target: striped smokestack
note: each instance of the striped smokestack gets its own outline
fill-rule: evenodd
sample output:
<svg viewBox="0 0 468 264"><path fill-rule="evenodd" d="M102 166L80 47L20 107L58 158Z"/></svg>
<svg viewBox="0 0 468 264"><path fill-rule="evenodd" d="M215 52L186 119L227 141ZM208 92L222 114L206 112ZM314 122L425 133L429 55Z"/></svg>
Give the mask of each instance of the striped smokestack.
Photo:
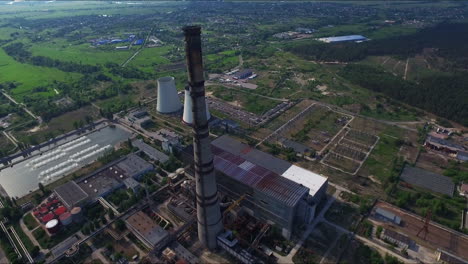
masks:
<svg viewBox="0 0 468 264"><path fill-rule="evenodd" d="M199 239L203 245L212 250L217 247L217 235L223 230L222 219L219 204L216 181L214 172L213 159L209 136L209 130L206 109L204 79L201 44L201 28L198 26L188 26L183 28L185 37L186 57L189 90L192 101L193 123L193 135L194 157L196 184L198 233Z"/></svg>

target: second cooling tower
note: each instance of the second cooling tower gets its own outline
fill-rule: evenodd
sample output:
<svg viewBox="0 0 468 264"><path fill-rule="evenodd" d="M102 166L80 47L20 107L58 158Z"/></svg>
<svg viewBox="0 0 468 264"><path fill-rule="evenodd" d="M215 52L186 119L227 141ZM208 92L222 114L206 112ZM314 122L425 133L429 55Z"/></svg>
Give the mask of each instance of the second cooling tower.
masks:
<svg viewBox="0 0 468 264"><path fill-rule="evenodd" d="M175 84L174 77L162 77L157 80L158 84L157 110L160 113L166 114L175 112L179 111L182 107L177 91Z"/></svg>
<svg viewBox="0 0 468 264"><path fill-rule="evenodd" d="M193 114L192 109L193 105L192 103L192 99L190 95L190 90L189 92L188 87L187 86L185 90L184 105L183 118L183 122L189 125L192 125L193 123ZM206 105L206 114L207 120L210 120L211 117L209 112L208 105L207 103Z"/></svg>

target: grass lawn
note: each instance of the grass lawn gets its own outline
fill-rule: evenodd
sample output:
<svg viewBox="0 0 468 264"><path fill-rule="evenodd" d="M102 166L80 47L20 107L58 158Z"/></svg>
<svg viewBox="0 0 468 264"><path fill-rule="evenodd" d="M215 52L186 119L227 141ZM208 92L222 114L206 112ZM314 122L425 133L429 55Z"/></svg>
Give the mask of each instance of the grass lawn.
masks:
<svg viewBox="0 0 468 264"><path fill-rule="evenodd" d="M33 230L35 228L39 225L36 220L32 215L30 212L29 214L25 215L23 219L24 222L26 226L27 226L29 230Z"/></svg>
<svg viewBox="0 0 468 264"><path fill-rule="evenodd" d="M15 82L18 86L9 92L15 99L21 101L24 95L31 95L31 90L36 87L42 86L47 87L55 81L66 82L70 80L79 78L80 74L74 73L67 73L57 69L35 66L27 64L19 63L9 56L0 48L0 83L7 82ZM49 97L55 95L55 93L51 88L45 92L34 93L34 96L41 97Z"/></svg>

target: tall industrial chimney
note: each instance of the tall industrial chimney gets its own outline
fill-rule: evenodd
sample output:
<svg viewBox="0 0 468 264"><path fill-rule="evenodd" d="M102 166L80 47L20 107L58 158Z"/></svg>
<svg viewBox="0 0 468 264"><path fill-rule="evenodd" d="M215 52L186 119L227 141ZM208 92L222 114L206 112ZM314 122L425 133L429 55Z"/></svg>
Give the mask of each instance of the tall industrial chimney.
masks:
<svg viewBox="0 0 468 264"><path fill-rule="evenodd" d="M182 119L185 124L192 125L193 123L193 116L192 107L193 109L192 99L190 95L190 89L188 85L185 89L184 106L183 117ZM209 104L204 104L206 105L206 117L208 121L210 120L211 116L209 112L208 105ZM205 102L206 103L206 99Z"/></svg>
<svg viewBox="0 0 468 264"><path fill-rule="evenodd" d="M210 144L208 123L206 113L206 109L203 66L201 44L201 30L200 26L188 26L183 28L185 37L187 70L189 79L188 83L190 95L192 100L193 128L194 163L195 167L196 189L197 209L198 231L199 240L209 249L213 249L217 247L217 235L223 230L222 220L218 197L216 181L214 172L213 157Z"/></svg>

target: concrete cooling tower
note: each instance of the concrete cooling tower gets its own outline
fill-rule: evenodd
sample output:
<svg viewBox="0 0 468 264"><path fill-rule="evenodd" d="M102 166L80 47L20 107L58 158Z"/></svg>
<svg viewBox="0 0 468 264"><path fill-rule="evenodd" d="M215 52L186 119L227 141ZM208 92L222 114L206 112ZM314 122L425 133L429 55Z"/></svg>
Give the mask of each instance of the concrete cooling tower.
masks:
<svg viewBox="0 0 468 264"><path fill-rule="evenodd" d="M183 118L183 122L189 125L192 125L193 123L193 114L192 109L193 105L192 103L192 99L190 95L189 87L187 87L185 88L184 107ZM211 116L209 112L208 105L209 104L205 104L206 106L206 116L207 120L210 120Z"/></svg>
<svg viewBox="0 0 468 264"><path fill-rule="evenodd" d="M157 80L158 84L157 111L164 114L171 113L179 111L183 107L179 99L174 79L173 77L162 77Z"/></svg>

